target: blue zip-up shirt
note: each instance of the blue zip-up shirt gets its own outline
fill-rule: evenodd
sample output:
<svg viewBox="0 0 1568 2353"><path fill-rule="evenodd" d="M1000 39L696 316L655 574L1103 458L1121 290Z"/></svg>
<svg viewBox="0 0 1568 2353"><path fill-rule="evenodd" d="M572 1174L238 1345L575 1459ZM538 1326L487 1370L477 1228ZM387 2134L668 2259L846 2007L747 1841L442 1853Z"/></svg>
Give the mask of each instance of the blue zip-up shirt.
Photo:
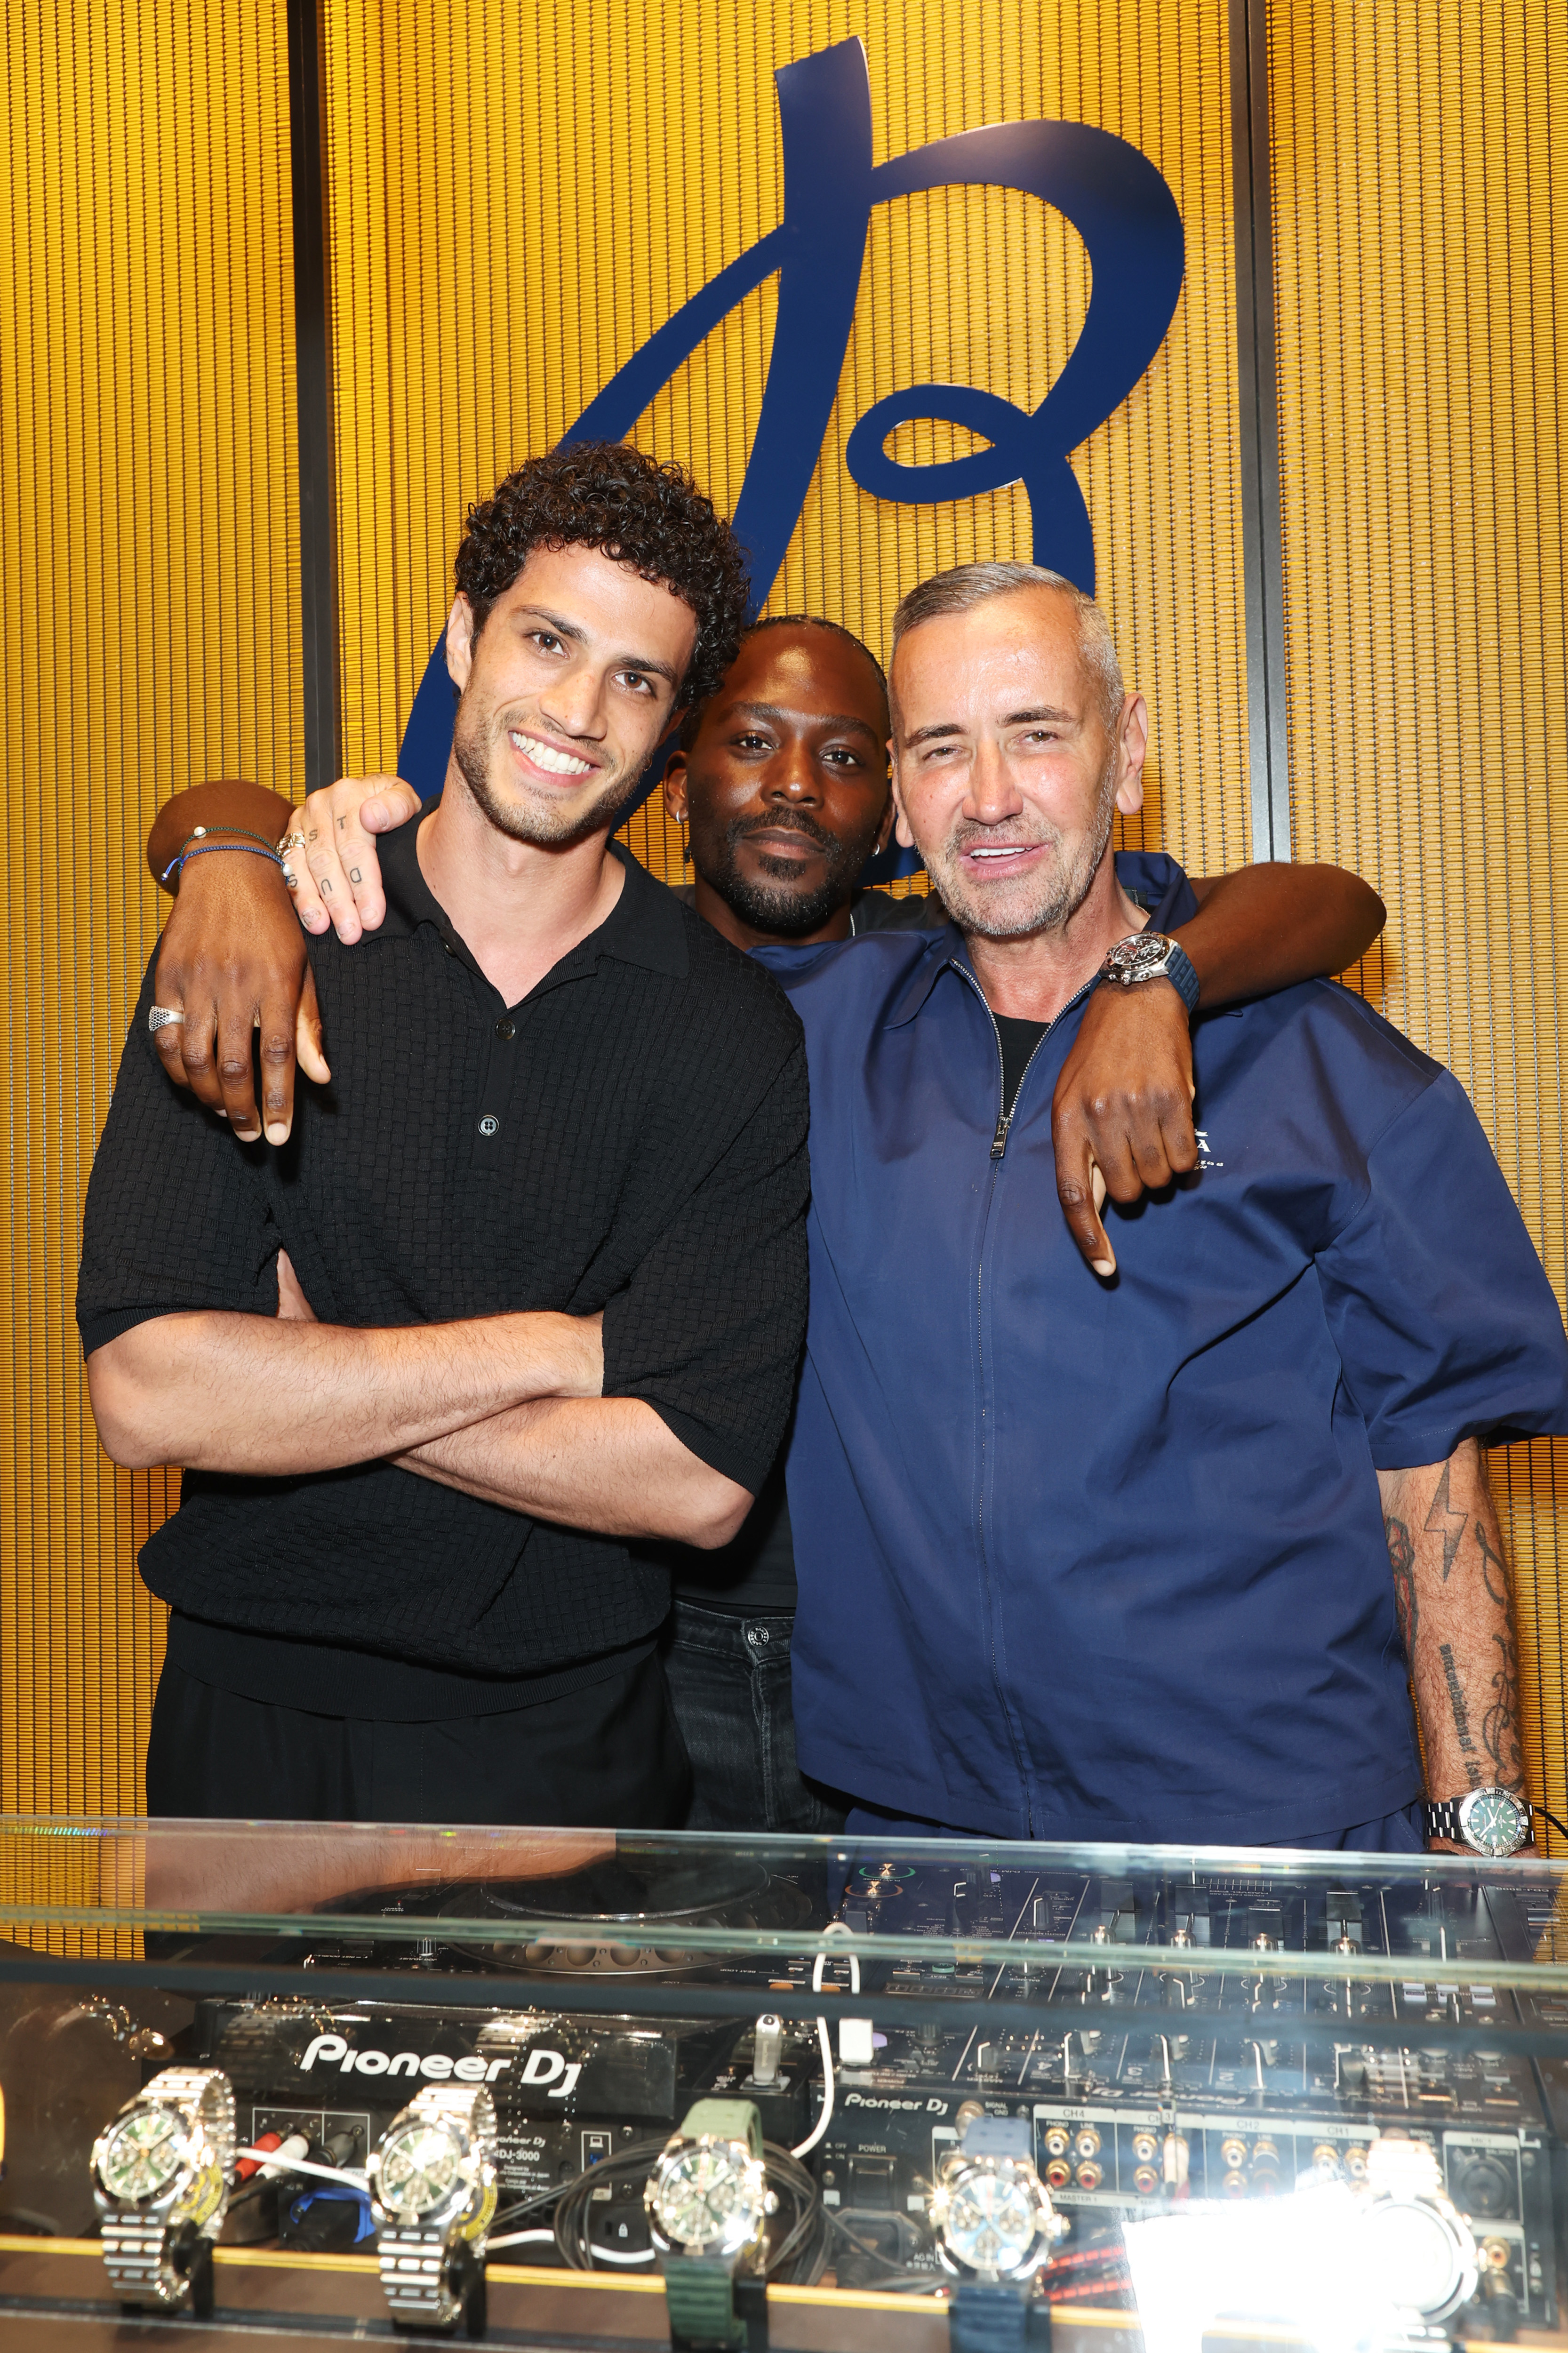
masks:
<svg viewBox="0 0 1568 2353"><path fill-rule="evenodd" d="M1089 990L1052 1024L1023 1078L999 1157L999 1037L956 930L878 934L822 950L762 950L805 1023L811 1079L811 1311L787 1482L801 1592L792 1665L802 1768L882 1810L1000 1836L1250 1843L1307 1835L1388 1814L1420 1794L1420 1771L1375 1472L1444 1461L1462 1439L1568 1430L1568 1346L1556 1301L1481 1129L1459 1084L1348 990L1320 981L1197 1019L1193 1032L1202 1168L1165 1197L1108 1212L1120 1272L1105 1283L1079 1258L1056 1199L1049 1106ZM1166 858L1121 857L1117 870L1167 930L1196 911L1185 876Z"/></svg>

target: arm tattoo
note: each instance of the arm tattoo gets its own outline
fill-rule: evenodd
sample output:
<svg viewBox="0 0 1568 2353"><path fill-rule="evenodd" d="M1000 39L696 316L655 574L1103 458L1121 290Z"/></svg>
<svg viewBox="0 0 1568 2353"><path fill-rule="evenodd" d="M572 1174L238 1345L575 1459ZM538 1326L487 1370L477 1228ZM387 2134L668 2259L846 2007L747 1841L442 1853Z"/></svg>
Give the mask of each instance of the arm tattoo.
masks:
<svg viewBox="0 0 1568 2353"><path fill-rule="evenodd" d="M1470 1732L1468 1722L1468 1704L1459 1680L1452 1645L1445 1642L1439 1648L1459 1747L1464 1752L1473 1752L1476 1745Z"/></svg>
<svg viewBox="0 0 1568 2353"><path fill-rule="evenodd" d="M1506 1634L1496 1634L1491 1638L1500 1652L1500 1670L1492 1676L1490 1687L1496 1697L1483 1717L1483 1743L1491 1760L1497 1783L1509 1788L1523 1786L1522 1754L1519 1737L1517 1655L1511 1628Z"/></svg>
<svg viewBox="0 0 1568 2353"><path fill-rule="evenodd" d="M1442 1578L1446 1585L1467 1525L1467 1514L1461 1510L1451 1509L1449 1503L1450 1463L1445 1463L1425 1525L1426 1532L1442 1534L1443 1546Z"/></svg>
<svg viewBox="0 0 1568 2353"><path fill-rule="evenodd" d="M1409 1529L1404 1522L1391 1515L1385 1519L1385 1533L1394 1580L1396 1611L1408 1664L1413 1664L1419 1614L1413 1573L1415 1548Z"/></svg>
<svg viewBox="0 0 1568 2353"><path fill-rule="evenodd" d="M1509 1601L1509 1588L1507 1566L1500 1554L1490 1545L1483 1520L1478 1519L1476 1523L1476 1535L1481 1556L1481 1577L1489 1597L1500 1609L1507 1609ZM1497 1573L1498 1582L1495 1587L1489 1570L1494 1568Z"/></svg>

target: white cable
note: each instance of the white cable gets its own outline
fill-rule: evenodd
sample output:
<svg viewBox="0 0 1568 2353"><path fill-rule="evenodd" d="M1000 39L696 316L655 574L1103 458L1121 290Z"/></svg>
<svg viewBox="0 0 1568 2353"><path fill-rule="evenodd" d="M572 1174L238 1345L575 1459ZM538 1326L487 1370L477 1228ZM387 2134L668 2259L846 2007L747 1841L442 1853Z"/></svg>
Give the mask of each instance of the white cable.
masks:
<svg viewBox="0 0 1568 2353"><path fill-rule="evenodd" d="M279 2151L247 2147L236 2150L236 2159L255 2159L262 2166L261 2179L278 2179L287 2174L306 2175L348 2186L361 2191L368 2190L367 2175L360 2168L329 2167L292 2158L279 2160Z"/></svg>
<svg viewBox="0 0 1568 2353"><path fill-rule="evenodd" d="M555 2242L552 2229L542 2228L529 2230L491 2238L487 2241L487 2251L492 2253L499 2249L514 2246L528 2242Z"/></svg>
<svg viewBox="0 0 1568 2353"><path fill-rule="evenodd" d="M619 2253L590 2243L590 2252L595 2264L602 2263L623 2266L655 2262L658 2251L652 2248L639 2253Z"/></svg>
<svg viewBox="0 0 1568 2353"><path fill-rule="evenodd" d="M847 1960L850 1975L850 1991L857 1994L861 1990L858 1955L852 1951L844 1957ZM818 1953L814 1967L812 1990L822 1990L824 1965L830 1957L826 1949ZM825 1936L836 1934L850 1936L854 1933L843 1921L833 1921L821 1932Z"/></svg>
<svg viewBox="0 0 1568 2353"><path fill-rule="evenodd" d="M834 2111L835 2077L829 2036L826 2018L818 2017L816 2021L818 2032L824 2067L824 2105L816 2124L807 2137L789 2153L798 2159L810 2152L823 2138ZM813 1990L820 1990L820 1956L815 1975Z"/></svg>

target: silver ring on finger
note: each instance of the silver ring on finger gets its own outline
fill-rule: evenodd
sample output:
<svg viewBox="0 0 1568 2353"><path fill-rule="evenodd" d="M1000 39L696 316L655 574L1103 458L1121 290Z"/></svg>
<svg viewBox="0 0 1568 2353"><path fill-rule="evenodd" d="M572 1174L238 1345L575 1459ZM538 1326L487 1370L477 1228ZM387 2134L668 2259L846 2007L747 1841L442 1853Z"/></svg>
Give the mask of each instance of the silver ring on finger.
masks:
<svg viewBox="0 0 1568 2353"><path fill-rule="evenodd" d="M154 1035L167 1025L184 1023L185 1016L183 1008L169 1008L155 1004L148 1011L148 1029Z"/></svg>
<svg viewBox="0 0 1568 2353"><path fill-rule="evenodd" d="M285 835L277 845L277 853L281 860L296 849L302 849L306 844L306 838L302 831L291 830Z"/></svg>

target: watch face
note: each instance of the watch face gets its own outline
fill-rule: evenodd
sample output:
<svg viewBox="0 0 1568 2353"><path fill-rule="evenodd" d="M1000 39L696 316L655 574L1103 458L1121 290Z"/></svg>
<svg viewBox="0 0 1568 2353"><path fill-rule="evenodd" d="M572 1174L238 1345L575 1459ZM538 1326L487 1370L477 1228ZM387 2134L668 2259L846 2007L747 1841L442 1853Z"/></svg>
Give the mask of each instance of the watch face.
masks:
<svg viewBox="0 0 1568 2353"><path fill-rule="evenodd" d="M742 2145L700 2141L680 2148L660 2165L649 2202L654 2220L669 2243L689 2248L715 2246L722 2253L736 2252L754 2236L759 2223L757 2170Z"/></svg>
<svg viewBox="0 0 1568 2353"><path fill-rule="evenodd" d="M1474 1850L1486 1856L1506 1856L1514 1852L1523 1841L1529 1818L1521 1802L1502 1789L1485 1789L1469 1794L1460 1804L1459 1820L1462 1835Z"/></svg>
<svg viewBox="0 0 1568 2353"><path fill-rule="evenodd" d="M1032 2179L1013 2170L996 2171L979 2166L961 2175L950 2190L942 2232L949 2251L957 2261L975 2271L1005 2274L1017 2270L1034 2251L1041 2232L1040 2202Z"/></svg>
<svg viewBox="0 0 1568 2353"><path fill-rule="evenodd" d="M1452 2308L1467 2280L1466 2251L1458 2242L1464 2224L1449 2221L1441 2210L1428 2203L1398 2201L1374 2208L1363 2222L1363 2253L1366 2262L1368 2285L1386 2303L1437 2317Z"/></svg>
<svg viewBox="0 0 1568 2353"><path fill-rule="evenodd" d="M440 2207L458 2181L462 2153L458 2137L447 2125L417 2119L390 2135L380 2151L376 2192L383 2208L410 2221Z"/></svg>
<svg viewBox="0 0 1568 2353"><path fill-rule="evenodd" d="M140 2108L110 2126L99 2166L100 2179L107 2194L126 2204L145 2204L158 2198L177 2176L184 2161L185 2136L184 2121L174 2109L159 2106Z"/></svg>

